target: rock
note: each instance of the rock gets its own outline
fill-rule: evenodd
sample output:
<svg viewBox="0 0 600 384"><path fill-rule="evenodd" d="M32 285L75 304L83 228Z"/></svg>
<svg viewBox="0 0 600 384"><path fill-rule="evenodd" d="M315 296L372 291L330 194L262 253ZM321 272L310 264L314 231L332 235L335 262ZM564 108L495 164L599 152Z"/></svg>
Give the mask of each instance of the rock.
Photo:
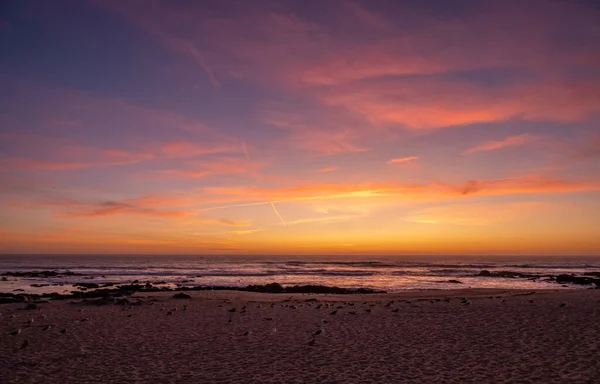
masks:
<svg viewBox="0 0 600 384"><path fill-rule="evenodd" d="M600 287L600 279L597 279L589 277L582 277L565 274L561 274L556 277L556 282L560 284L571 283L569 284L586 285L594 284Z"/></svg>
<svg viewBox="0 0 600 384"><path fill-rule="evenodd" d="M29 341L28 340L24 340L20 348L20 349L24 349L25 348L29 345Z"/></svg>
<svg viewBox="0 0 600 384"><path fill-rule="evenodd" d="M331 315L336 315L337 314L337 310L334 310L334 311L329 314Z"/></svg>
<svg viewBox="0 0 600 384"><path fill-rule="evenodd" d="M487 277L491 277L492 275L490 271L488 270L483 270L477 275L480 276Z"/></svg>
<svg viewBox="0 0 600 384"><path fill-rule="evenodd" d="M319 330L315 331L314 335L317 336L315 335L320 335L323 331L322 329L317 329Z"/></svg>
<svg viewBox="0 0 600 384"><path fill-rule="evenodd" d="M74 286L81 287L83 288L90 289L96 289L100 287L98 284L92 283L76 283L72 285Z"/></svg>
<svg viewBox="0 0 600 384"><path fill-rule="evenodd" d="M181 292L176 294L171 298L178 299L189 299L193 298L189 295Z"/></svg>
<svg viewBox="0 0 600 384"><path fill-rule="evenodd" d="M27 310L34 310L38 309L38 308L37 304L33 303L28 303L24 309Z"/></svg>
<svg viewBox="0 0 600 384"><path fill-rule="evenodd" d="M447 281L449 282L447 283L460 284L464 284L461 281L452 279Z"/></svg>

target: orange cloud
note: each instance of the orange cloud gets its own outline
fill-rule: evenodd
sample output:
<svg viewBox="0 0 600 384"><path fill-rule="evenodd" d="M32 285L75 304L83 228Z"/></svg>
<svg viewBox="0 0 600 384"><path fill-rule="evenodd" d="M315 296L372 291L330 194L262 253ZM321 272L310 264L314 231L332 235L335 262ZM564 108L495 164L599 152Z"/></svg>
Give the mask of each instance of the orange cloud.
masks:
<svg viewBox="0 0 600 384"><path fill-rule="evenodd" d="M325 91L321 95L323 102L333 106L340 106L361 114L373 124L400 124L413 129L427 129L476 123L495 122L517 117L534 121L552 121L567 122L580 121L589 116L600 111L600 105L594 101L600 87L598 83L555 82L532 85L509 85L499 90L461 82L446 82L422 79L418 80L387 80L357 84L349 84Z"/></svg>
<svg viewBox="0 0 600 384"><path fill-rule="evenodd" d="M402 197L408 199L435 199L441 197L454 197L470 195L498 195L544 193L571 193L600 190L600 181L592 180L579 181L548 178L540 176L525 176L523 177L488 180L473 180L455 184L438 182L433 182L426 184L371 183L355 184L336 184L316 183L284 188L236 187L209 187L202 189L207 196L206 203L215 202L232 203L219 206L207 207L206 210L221 209L266 204L270 201L275 202L319 200L333 199Z"/></svg>
<svg viewBox="0 0 600 384"><path fill-rule="evenodd" d="M518 202L514 203L460 204L430 207L415 211L404 217L403 220L416 223L431 224L444 224L478 226L483 226L521 220L545 212L553 208L553 204L537 202Z"/></svg>
<svg viewBox="0 0 600 384"><path fill-rule="evenodd" d="M325 173L334 171L339 169L339 167L337 166L330 166L332 167L328 167L315 170L315 172L321 173Z"/></svg>
<svg viewBox="0 0 600 384"><path fill-rule="evenodd" d="M467 154L471 154L482 151L488 151L495 150L507 147L521 146L539 141L539 137L529 134L522 134L508 137L502 140L496 141L489 141L485 143L478 146L473 147L463 152L463 155Z"/></svg>
<svg viewBox="0 0 600 384"><path fill-rule="evenodd" d="M171 169L167 170L162 170L158 172L165 174L173 175L186 178L198 178L208 176L213 174L212 172L203 170L186 170L174 169Z"/></svg>
<svg viewBox="0 0 600 384"><path fill-rule="evenodd" d="M405 163L417 160L420 158L417 156L410 156L412 157L397 158L391 159L387 161L387 164L392 164Z"/></svg>
<svg viewBox="0 0 600 384"><path fill-rule="evenodd" d="M224 218L220 218L222 219L219 219L219 222L223 224L223 225L235 227L242 227L251 226L252 224L252 220L236 221Z"/></svg>

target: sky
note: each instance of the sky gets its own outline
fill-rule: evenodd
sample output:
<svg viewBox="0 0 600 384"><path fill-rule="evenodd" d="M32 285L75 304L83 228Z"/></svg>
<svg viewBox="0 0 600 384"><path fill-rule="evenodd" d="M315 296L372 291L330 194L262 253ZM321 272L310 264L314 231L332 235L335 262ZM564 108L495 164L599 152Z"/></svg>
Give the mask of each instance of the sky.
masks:
<svg viewBox="0 0 600 384"><path fill-rule="evenodd" d="M0 10L0 253L398 254L600 254L600 3L586 0L525 1L343 0L218 1L98 0L2 0Z"/></svg>

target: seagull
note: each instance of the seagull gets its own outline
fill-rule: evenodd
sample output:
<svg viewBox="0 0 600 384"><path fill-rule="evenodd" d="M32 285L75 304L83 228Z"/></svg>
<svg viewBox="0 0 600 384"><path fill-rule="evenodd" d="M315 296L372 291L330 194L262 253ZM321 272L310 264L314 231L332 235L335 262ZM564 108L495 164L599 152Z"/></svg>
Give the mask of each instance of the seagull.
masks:
<svg viewBox="0 0 600 384"><path fill-rule="evenodd" d="M19 335L22 331L21 329L17 329L13 331L12 330L11 335L15 336Z"/></svg>

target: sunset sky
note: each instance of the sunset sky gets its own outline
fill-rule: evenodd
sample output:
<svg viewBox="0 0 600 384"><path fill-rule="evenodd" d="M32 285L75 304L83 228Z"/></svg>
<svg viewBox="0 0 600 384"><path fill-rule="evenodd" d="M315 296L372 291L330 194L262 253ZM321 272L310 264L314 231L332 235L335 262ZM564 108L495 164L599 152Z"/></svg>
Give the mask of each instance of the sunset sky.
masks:
<svg viewBox="0 0 600 384"><path fill-rule="evenodd" d="M434 1L348 0L246 1L62 0L52 1L4 0L0 6L0 253L213 253L557 254L600 254L600 5L591 1Z"/></svg>

